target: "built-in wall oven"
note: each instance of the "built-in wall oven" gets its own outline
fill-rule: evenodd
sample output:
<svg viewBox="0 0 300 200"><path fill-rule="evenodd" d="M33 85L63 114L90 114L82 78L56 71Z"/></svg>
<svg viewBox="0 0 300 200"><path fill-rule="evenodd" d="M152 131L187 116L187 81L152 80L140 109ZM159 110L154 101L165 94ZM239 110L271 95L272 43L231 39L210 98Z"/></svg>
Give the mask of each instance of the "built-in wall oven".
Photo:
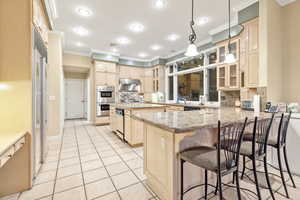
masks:
<svg viewBox="0 0 300 200"><path fill-rule="evenodd" d="M115 103L115 90L114 86L97 86L96 89L96 106L97 111L96 113L97 117L105 116L109 116L110 112L110 105L111 103Z"/></svg>
<svg viewBox="0 0 300 200"><path fill-rule="evenodd" d="M97 94L97 102L102 103L114 103L115 99L115 90L114 86L97 86L96 90Z"/></svg>

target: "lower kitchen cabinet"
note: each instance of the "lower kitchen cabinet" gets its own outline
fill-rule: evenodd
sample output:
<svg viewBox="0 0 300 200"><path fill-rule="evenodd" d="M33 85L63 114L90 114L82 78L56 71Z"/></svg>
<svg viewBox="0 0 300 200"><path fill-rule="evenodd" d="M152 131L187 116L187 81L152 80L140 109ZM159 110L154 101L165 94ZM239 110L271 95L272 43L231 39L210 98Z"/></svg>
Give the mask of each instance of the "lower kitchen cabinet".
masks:
<svg viewBox="0 0 300 200"><path fill-rule="evenodd" d="M95 124L96 125L108 125L110 122L110 117L108 116L105 116L101 117L96 117Z"/></svg>

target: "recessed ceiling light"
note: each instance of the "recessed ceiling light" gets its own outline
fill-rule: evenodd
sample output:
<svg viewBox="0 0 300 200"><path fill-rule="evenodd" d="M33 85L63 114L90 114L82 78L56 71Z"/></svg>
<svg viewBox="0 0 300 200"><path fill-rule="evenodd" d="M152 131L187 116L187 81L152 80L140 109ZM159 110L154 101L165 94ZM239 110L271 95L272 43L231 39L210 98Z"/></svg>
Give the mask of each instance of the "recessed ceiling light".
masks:
<svg viewBox="0 0 300 200"><path fill-rule="evenodd" d="M153 2L155 8L157 9L161 9L166 7L167 3L167 1L165 0L153 0L154 4Z"/></svg>
<svg viewBox="0 0 300 200"><path fill-rule="evenodd" d="M167 40L172 41L177 41L175 40L179 39L179 35L172 33L174 34L169 34L171 35L167 36Z"/></svg>
<svg viewBox="0 0 300 200"><path fill-rule="evenodd" d="M126 37L119 37L118 39L117 37L117 42L122 45L125 45L130 43L130 40Z"/></svg>
<svg viewBox="0 0 300 200"><path fill-rule="evenodd" d="M83 46L83 43L79 42L78 43L77 41L76 46L81 47Z"/></svg>
<svg viewBox="0 0 300 200"><path fill-rule="evenodd" d="M207 17L201 17L197 19L196 20L196 24L200 26L202 26L208 23L209 22L209 18Z"/></svg>
<svg viewBox="0 0 300 200"><path fill-rule="evenodd" d="M73 30L75 33L81 36L87 36L89 33L89 31L83 27L81 26L77 26L79 27L74 27Z"/></svg>
<svg viewBox="0 0 300 200"><path fill-rule="evenodd" d="M132 23L129 25L129 29L133 32L138 33L143 32L145 28L144 25L138 22L133 22L135 23Z"/></svg>
<svg viewBox="0 0 300 200"><path fill-rule="evenodd" d="M160 50L162 47L160 45L156 44L154 46L153 44L150 48L155 51Z"/></svg>
<svg viewBox="0 0 300 200"><path fill-rule="evenodd" d="M91 16L92 15L92 11L90 9L83 7L78 7L76 10L77 13L82 16L87 17Z"/></svg>
<svg viewBox="0 0 300 200"><path fill-rule="evenodd" d="M115 53L117 53L119 50L116 48L112 48L111 51Z"/></svg>
<svg viewBox="0 0 300 200"><path fill-rule="evenodd" d="M140 52L138 56L142 58L144 58L148 56L148 54L143 52L141 52L141 54Z"/></svg>

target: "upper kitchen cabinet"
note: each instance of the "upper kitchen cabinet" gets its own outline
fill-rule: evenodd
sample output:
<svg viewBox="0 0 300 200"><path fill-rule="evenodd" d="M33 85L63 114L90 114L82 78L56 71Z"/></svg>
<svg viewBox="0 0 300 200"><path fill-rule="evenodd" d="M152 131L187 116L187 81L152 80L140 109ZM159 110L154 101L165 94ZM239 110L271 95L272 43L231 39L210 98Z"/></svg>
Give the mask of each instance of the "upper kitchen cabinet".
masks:
<svg viewBox="0 0 300 200"><path fill-rule="evenodd" d="M239 90L240 88L240 81L239 70L239 66L238 62L236 63L235 63L223 65L218 66L217 75L217 80L218 90Z"/></svg>
<svg viewBox="0 0 300 200"><path fill-rule="evenodd" d="M118 72L117 67L115 63L105 62L101 62L97 61L94 63L95 81L95 85L97 86L102 85L117 86L117 79L118 75L117 70Z"/></svg>
<svg viewBox="0 0 300 200"><path fill-rule="evenodd" d="M48 45L48 37L49 25L45 10L44 3L40 0L33 0L33 23L36 29L40 34L40 35L44 42L47 47Z"/></svg>
<svg viewBox="0 0 300 200"><path fill-rule="evenodd" d="M100 62L96 61L95 64L95 71L98 72L104 72L113 73L117 73L117 67L115 63L105 62Z"/></svg>
<svg viewBox="0 0 300 200"><path fill-rule="evenodd" d="M229 52L228 40L226 40L226 41L219 44L218 43L218 48L217 53L218 63L224 63L225 61L226 54ZM239 60L239 55L240 43L239 39L234 39L230 41L230 45L231 51L234 55L237 60Z"/></svg>
<svg viewBox="0 0 300 200"><path fill-rule="evenodd" d="M250 21L244 24L244 30L240 37L241 39L240 57L241 63L241 76L245 78L243 79L242 80L242 86L246 88L255 88L259 87L259 75L258 77L259 69L259 19L257 18L255 19Z"/></svg>

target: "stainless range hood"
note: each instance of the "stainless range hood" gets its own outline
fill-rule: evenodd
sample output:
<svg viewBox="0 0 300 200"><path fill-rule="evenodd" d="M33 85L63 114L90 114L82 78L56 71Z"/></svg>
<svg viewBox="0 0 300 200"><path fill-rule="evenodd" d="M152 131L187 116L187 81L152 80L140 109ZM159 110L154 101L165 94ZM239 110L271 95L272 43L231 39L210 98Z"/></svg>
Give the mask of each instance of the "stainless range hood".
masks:
<svg viewBox="0 0 300 200"><path fill-rule="evenodd" d="M119 92L140 92L141 86L141 81L137 79L119 79Z"/></svg>

